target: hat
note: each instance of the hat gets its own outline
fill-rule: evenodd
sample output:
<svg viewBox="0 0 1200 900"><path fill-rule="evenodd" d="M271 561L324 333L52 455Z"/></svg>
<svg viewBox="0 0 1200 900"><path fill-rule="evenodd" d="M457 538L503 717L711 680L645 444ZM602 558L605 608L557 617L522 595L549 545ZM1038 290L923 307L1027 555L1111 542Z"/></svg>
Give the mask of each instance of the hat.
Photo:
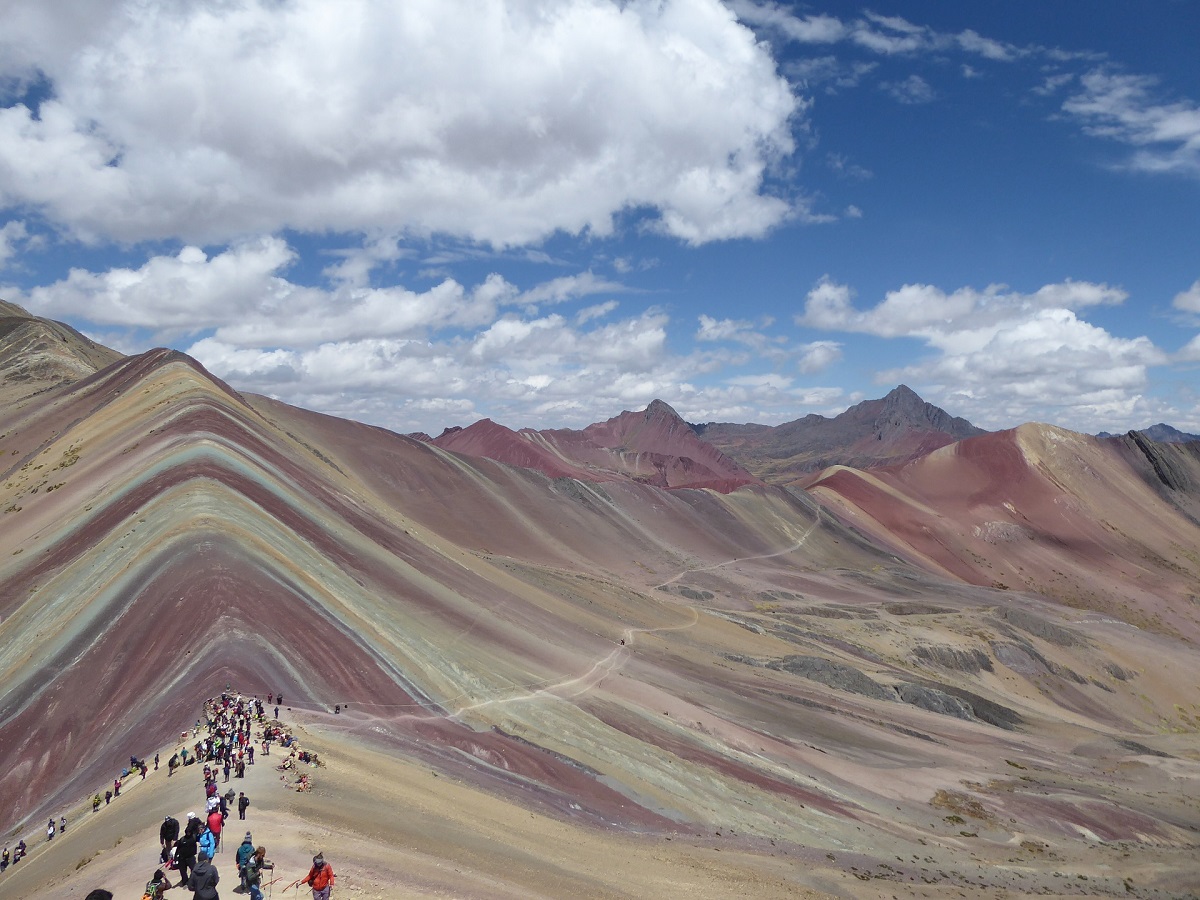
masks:
<svg viewBox="0 0 1200 900"><path fill-rule="evenodd" d="M192 820L197 818L196 814L193 812L188 812L187 814L187 818L188 820Z"/></svg>
<svg viewBox="0 0 1200 900"><path fill-rule="evenodd" d="M252 837L251 832L247 831L244 838L244 842L248 842L252 843Z"/></svg>

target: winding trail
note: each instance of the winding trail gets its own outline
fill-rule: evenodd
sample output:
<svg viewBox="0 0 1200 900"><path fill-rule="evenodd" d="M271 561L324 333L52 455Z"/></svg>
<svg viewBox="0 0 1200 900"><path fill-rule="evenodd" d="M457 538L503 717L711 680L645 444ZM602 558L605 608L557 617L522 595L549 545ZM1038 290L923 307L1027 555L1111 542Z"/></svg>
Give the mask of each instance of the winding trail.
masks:
<svg viewBox="0 0 1200 900"><path fill-rule="evenodd" d="M464 713L483 708L518 702L525 702L547 696L556 699L574 699L597 687L631 652L633 636L637 634L652 634L688 630L699 622L699 614L695 607L686 606L691 621L681 624L648 628L630 627L625 629L619 644L609 654L598 660L583 674L533 689L527 689L515 695L484 700L458 708L449 718L457 718ZM652 590L663 588L692 573L715 570L737 563L783 556L800 550L820 524L821 514L819 508L812 524L793 545L778 551L750 556L740 557L702 567L684 569L666 581L654 586ZM579 690L564 694L559 692L575 686L581 686ZM660 602L660 597L649 597Z"/></svg>

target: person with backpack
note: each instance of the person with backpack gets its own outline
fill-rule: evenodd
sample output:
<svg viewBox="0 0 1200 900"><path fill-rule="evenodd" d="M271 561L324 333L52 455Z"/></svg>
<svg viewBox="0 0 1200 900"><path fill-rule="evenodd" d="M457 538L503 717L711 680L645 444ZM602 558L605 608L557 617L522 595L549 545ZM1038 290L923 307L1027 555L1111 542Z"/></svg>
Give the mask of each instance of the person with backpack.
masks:
<svg viewBox="0 0 1200 900"><path fill-rule="evenodd" d="M160 844L168 854L174 842L178 840L180 826L178 820L168 815L164 819L163 823L160 827Z"/></svg>
<svg viewBox="0 0 1200 900"><path fill-rule="evenodd" d="M55 833L55 822L51 817L48 824L47 833L47 840L53 840Z"/></svg>
<svg viewBox="0 0 1200 900"><path fill-rule="evenodd" d="M243 841L236 851L235 858L242 887L246 888L245 872L245 868L248 861L255 851L251 833L247 831Z"/></svg>
<svg viewBox="0 0 1200 900"><path fill-rule="evenodd" d="M206 826L199 836L198 842L199 854L206 854L211 861L216 851L217 845L217 839L211 831Z"/></svg>
<svg viewBox="0 0 1200 900"><path fill-rule="evenodd" d="M193 900L219 900L217 885L219 881L219 874L215 866L211 862L210 856L201 849L196 867L191 874L187 883L187 888L193 891Z"/></svg>
<svg viewBox="0 0 1200 900"><path fill-rule="evenodd" d="M251 900L263 900L263 894L261 890L261 879L263 870L274 870L274 865L265 859L265 847L259 846L247 862L244 878L245 883L249 891Z"/></svg>
<svg viewBox="0 0 1200 900"><path fill-rule="evenodd" d="M313 859L313 864L308 874L297 882L297 885L307 884L312 890L313 900L330 900L332 887L334 883L334 873L332 867L324 859L323 855L320 851Z"/></svg>
<svg viewBox="0 0 1200 900"><path fill-rule="evenodd" d="M237 805L238 806L239 818L241 820L245 820L246 816L246 811L251 802L244 792L240 792Z"/></svg>
<svg viewBox="0 0 1200 900"><path fill-rule="evenodd" d="M214 843L214 849L220 846L221 833L224 823L224 817L219 807L209 812L207 819L208 830L212 834Z"/></svg>
<svg viewBox="0 0 1200 900"><path fill-rule="evenodd" d="M162 869L157 869L151 879L147 884L144 892L142 900L163 900L163 893L167 890L173 887L167 878Z"/></svg>
<svg viewBox="0 0 1200 900"><path fill-rule="evenodd" d="M191 819L183 836L176 845L175 859L179 874L180 884L186 884L190 872L195 866L199 847L197 838L198 824L198 819Z"/></svg>

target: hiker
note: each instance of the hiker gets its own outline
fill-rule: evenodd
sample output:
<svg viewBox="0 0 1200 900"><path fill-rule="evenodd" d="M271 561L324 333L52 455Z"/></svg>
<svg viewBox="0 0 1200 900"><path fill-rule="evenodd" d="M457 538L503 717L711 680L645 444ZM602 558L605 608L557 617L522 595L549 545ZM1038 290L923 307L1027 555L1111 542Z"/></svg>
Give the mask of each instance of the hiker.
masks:
<svg viewBox="0 0 1200 900"><path fill-rule="evenodd" d="M247 862L244 875L244 881L249 891L251 900L263 900L263 895L261 889L261 879L263 870L274 870L274 865L265 859L265 847L259 846Z"/></svg>
<svg viewBox="0 0 1200 900"><path fill-rule="evenodd" d="M185 886L189 874L196 864L198 849L197 835L198 821L193 818L189 823L182 838L177 843L175 849L175 859L180 879L180 884Z"/></svg>
<svg viewBox="0 0 1200 900"><path fill-rule="evenodd" d="M180 826L178 820L168 815L164 819L163 823L160 827L160 844L168 853L173 843L178 840Z"/></svg>
<svg viewBox="0 0 1200 900"><path fill-rule="evenodd" d="M64 816L60 817L59 830L60 833L65 833L67 826L67 821Z"/></svg>
<svg viewBox="0 0 1200 900"><path fill-rule="evenodd" d="M244 792L239 793L238 805L239 819L244 821L246 817L246 811L251 802L246 796Z"/></svg>
<svg viewBox="0 0 1200 900"><path fill-rule="evenodd" d="M156 772L159 768L159 753L156 751L154 759L154 769Z"/></svg>
<svg viewBox="0 0 1200 900"><path fill-rule="evenodd" d="M6 844L3 849L2 855L0 855L0 873L5 872L10 863L10 852Z"/></svg>
<svg viewBox="0 0 1200 900"><path fill-rule="evenodd" d="M205 827L200 834L198 841L198 857L206 852L210 860L215 854L217 846L217 838L209 828Z"/></svg>
<svg viewBox="0 0 1200 900"><path fill-rule="evenodd" d="M155 871L151 879L146 885L142 900L163 900L163 892L173 887L161 868Z"/></svg>
<svg viewBox="0 0 1200 900"><path fill-rule="evenodd" d="M119 797L121 782L119 778L114 779L113 794L114 797Z"/></svg>
<svg viewBox="0 0 1200 900"><path fill-rule="evenodd" d="M219 881L219 875L217 869L212 865L210 855L205 851L201 849L196 867L192 872L187 883L187 887L194 892L194 900L220 900L216 887Z"/></svg>
<svg viewBox="0 0 1200 900"><path fill-rule="evenodd" d="M52 840L55 835L55 822L51 817L48 824L47 833L47 840Z"/></svg>
<svg viewBox="0 0 1200 900"><path fill-rule="evenodd" d="M168 761L168 778L172 777L174 770L180 765L178 752L175 752Z"/></svg>
<svg viewBox="0 0 1200 900"><path fill-rule="evenodd" d="M27 855L27 847L23 838L19 840L19 841L14 851L12 861L14 866Z"/></svg>
<svg viewBox="0 0 1200 900"><path fill-rule="evenodd" d="M101 797L99 793L96 793L92 800L92 805L93 813L97 812L101 804Z"/></svg>
<svg viewBox="0 0 1200 900"><path fill-rule="evenodd" d="M219 848L221 833L224 823L224 818L219 808L210 812L207 819L208 830L212 832L214 840L214 849Z"/></svg>
<svg viewBox="0 0 1200 900"><path fill-rule="evenodd" d="M239 846L236 853L235 858L242 889L246 889L245 868L249 859L255 852L255 847L252 838L251 832L247 831L243 841Z"/></svg>
<svg viewBox="0 0 1200 900"><path fill-rule="evenodd" d="M313 900L329 900L334 882L334 873L332 867L325 861L322 852L318 853L313 859L313 864L308 874L297 883L299 885L306 884L311 887Z"/></svg>
<svg viewBox="0 0 1200 900"><path fill-rule="evenodd" d="M111 801L113 794L111 790L106 790L105 795L105 805L108 805Z"/></svg>

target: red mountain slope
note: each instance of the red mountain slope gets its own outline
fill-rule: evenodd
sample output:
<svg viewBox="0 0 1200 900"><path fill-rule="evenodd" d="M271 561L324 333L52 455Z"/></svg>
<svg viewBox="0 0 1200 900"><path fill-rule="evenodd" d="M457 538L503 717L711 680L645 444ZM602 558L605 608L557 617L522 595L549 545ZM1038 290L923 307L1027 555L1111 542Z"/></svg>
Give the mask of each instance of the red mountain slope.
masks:
<svg viewBox="0 0 1200 900"><path fill-rule="evenodd" d="M1200 639L1200 612L1191 598L1200 596L1200 525L1189 514L1196 492L1181 491L1177 501L1164 502L1164 486L1152 476L1144 458L1138 468L1130 464L1134 454L1121 444L1035 423L1015 429L968 439L902 465L863 472L837 466L811 478L807 489L849 522L908 559L973 584L1036 591L1070 606L1101 612L1132 624ZM1163 445L1199 485L1200 461L1187 462L1187 449Z"/></svg>
<svg viewBox="0 0 1200 900"><path fill-rule="evenodd" d="M538 431L530 428L515 432L486 419L462 429L449 429L431 442L439 448L537 470L553 477L570 477L593 482L629 480L664 488L704 488L725 492L760 481L714 447L698 439L689 425L667 404L657 400L642 412L625 412L605 422L594 424L580 431L565 429Z"/></svg>

